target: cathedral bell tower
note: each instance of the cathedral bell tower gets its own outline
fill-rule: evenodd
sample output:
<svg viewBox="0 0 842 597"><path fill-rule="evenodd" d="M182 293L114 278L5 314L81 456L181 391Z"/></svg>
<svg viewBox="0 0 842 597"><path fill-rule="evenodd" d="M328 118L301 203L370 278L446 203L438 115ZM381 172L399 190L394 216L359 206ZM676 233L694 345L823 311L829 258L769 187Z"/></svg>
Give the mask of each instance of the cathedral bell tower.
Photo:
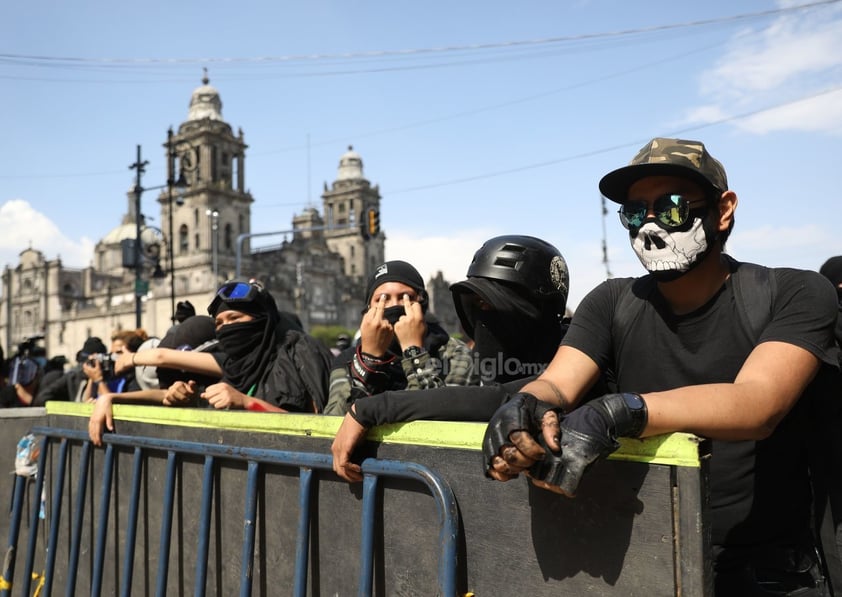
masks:
<svg viewBox="0 0 842 597"><path fill-rule="evenodd" d="M253 200L245 185L245 144L242 129L234 136L231 126L222 119L222 104L218 91L210 85L206 71L201 85L192 92L187 120L182 123L174 135L171 130L165 146L168 161L174 168L169 175L176 186L171 198L168 189L163 190L158 198L161 208L161 222L173 231L172 258L175 274L175 294L179 296L215 290L220 283L234 275L238 235L250 233L250 206ZM244 243L243 253L248 255L248 243Z"/></svg>
<svg viewBox="0 0 842 597"><path fill-rule="evenodd" d="M380 201L379 186L372 187L370 183L363 175L363 164L361 156L349 146L348 151L341 156L337 176L329 190L326 182L322 194L324 218L327 229L324 234L329 250L341 254L344 260L346 275L358 281L365 283L376 266L384 261L384 235L382 231L376 237L366 240L362 235L360 224L368 209L380 210Z"/></svg>

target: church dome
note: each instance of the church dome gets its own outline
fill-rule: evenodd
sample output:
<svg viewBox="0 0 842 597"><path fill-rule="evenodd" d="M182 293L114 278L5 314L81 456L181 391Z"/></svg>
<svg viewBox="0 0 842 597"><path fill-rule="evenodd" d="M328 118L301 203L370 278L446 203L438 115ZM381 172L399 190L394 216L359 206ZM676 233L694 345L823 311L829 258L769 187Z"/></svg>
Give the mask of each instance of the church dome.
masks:
<svg viewBox="0 0 842 597"><path fill-rule="evenodd" d="M348 180L359 180L363 179L363 165L361 156L353 150L353 146L349 146L348 151L341 156L337 177L337 181Z"/></svg>
<svg viewBox="0 0 842 597"><path fill-rule="evenodd" d="M222 121L222 103L218 91L213 86L209 85L209 80L206 73L202 80L202 85L193 91L191 98L188 116L188 121L193 121L207 119Z"/></svg>
<svg viewBox="0 0 842 597"><path fill-rule="evenodd" d="M134 222L129 223L124 223L113 229L101 239L101 244L106 246L119 245L123 239L136 239L136 226ZM156 229L144 226L142 226L141 233L141 239L144 246L150 246L154 244L160 244L162 241L162 236Z"/></svg>

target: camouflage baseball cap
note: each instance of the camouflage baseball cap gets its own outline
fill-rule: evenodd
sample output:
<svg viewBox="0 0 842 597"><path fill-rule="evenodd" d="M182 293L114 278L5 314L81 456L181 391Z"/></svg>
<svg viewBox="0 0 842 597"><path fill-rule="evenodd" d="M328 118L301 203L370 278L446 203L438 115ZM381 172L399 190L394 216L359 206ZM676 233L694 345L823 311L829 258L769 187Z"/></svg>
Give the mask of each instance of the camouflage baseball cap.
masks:
<svg viewBox="0 0 842 597"><path fill-rule="evenodd" d="M721 163L710 155L702 142L681 139L655 138L643 147L632 160L629 165L615 170L604 176L599 183L600 192L607 198L619 203L626 200L629 187L638 180L650 176L676 176L693 180L707 190L715 190L721 192L728 190L727 176Z"/></svg>

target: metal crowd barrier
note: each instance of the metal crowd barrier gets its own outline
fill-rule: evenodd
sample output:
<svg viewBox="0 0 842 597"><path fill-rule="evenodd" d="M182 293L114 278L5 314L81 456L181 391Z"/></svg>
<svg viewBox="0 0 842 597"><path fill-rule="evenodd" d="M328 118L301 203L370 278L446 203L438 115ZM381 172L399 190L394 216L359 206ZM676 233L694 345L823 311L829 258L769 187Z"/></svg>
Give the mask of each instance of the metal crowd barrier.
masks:
<svg viewBox="0 0 842 597"><path fill-rule="evenodd" d="M167 593L177 471L186 456L204 457L199 518L199 534L194 565L194 596L206 595L214 486L219 461L236 461L247 464L247 481L244 490L244 512L239 595L248 596L252 594L256 518L262 468L269 464L298 469L298 521L296 533L293 596L303 597L307 591L314 471L332 471L332 459L328 454L265 449L106 433L98 511L95 515L90 596L97 597L102 594L114 476L117 448L133 450L125 544L120 576L120 596L132 595L136 543L145 460L150 452L167 453L154 595L162 597ZM91 546L83 542L85 517L91 506L86 498L91 475L94 448L85 431L37 425L31 432L43 440L36 479L15 476L7 553L4 563L0 596L33 596L33 581L37 580L35 592L39 597L49 597L53 592L57 556L61 550L70 550L63 593L69 597L76 594L80 553ZM363 461L361 546L359 557L358 596L370 596L373 591L376 513L378 505L378 487L382 479L394 478L418 481L426 485L435 502L439 517L438 593L448 597L457 595L457 546L460 530L459 511L451 488L438 473L418 463L368 458ZM68 541L59 539L63 523L61 517L67 482L76 475ZM29 509L29 530L21 578L15 579L21 526L27 505ZM39 573L35 570L40 518L44 515L49 527L43 571ZM46 491L44 471L50 471L52 491L45 514L42 509L42 494ZM77 442L81 448L76 471L70 470L69 446ZM48 456L56 447L58 453L48 469ZM28 483L35 483L28 502L25 498Z"/></svg>

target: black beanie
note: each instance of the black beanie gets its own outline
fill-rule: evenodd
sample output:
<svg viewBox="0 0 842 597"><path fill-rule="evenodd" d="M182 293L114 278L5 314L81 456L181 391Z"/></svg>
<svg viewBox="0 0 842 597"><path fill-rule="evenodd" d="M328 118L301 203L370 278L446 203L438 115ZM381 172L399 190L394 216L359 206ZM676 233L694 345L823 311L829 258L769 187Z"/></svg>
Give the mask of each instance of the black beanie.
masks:
<svg viewBox="0 0 842 597"><path fill-rule="evenodd" d="M194 307L190 301L181 301L177 303L175 313L172 319L174 321L183 322L187 319L196 315L196 312Z"/></svg>
<svg viewBox="0 0 842 597"><path fill-rule="evenodd" d="M87 355L94 354L94 353L105 354L108 350L102 341L99 337L89 337L85 342L81 351L83 353Z"/></svg>
<svg viewBox="0 0 842 597"><path fill-rule="evenodd" d="M827 260L820 268L819 272L831 281L837 288L842 282L842 256L835 256Z"/></svg>
<svg viewBox="0 0 842 597"><path fill-rule="evenodd" d="M373 275L368 282L366 296L366 306L369 306L375 290L384 283L391 282L397 282L402 283L412 288L420 294L424 294L425 288L423 279L417 270L410 264L404 261L398 260L385 262L377 267Z"/></svg>
<svg viewBox="0 0 842 597"><path fill-rule="evenodd" d="M76 354L77 362L85 361L93 353L104 354L108 352L108 350L100 338L96 337L89 337L85 342L82 349Z"/></svg>

